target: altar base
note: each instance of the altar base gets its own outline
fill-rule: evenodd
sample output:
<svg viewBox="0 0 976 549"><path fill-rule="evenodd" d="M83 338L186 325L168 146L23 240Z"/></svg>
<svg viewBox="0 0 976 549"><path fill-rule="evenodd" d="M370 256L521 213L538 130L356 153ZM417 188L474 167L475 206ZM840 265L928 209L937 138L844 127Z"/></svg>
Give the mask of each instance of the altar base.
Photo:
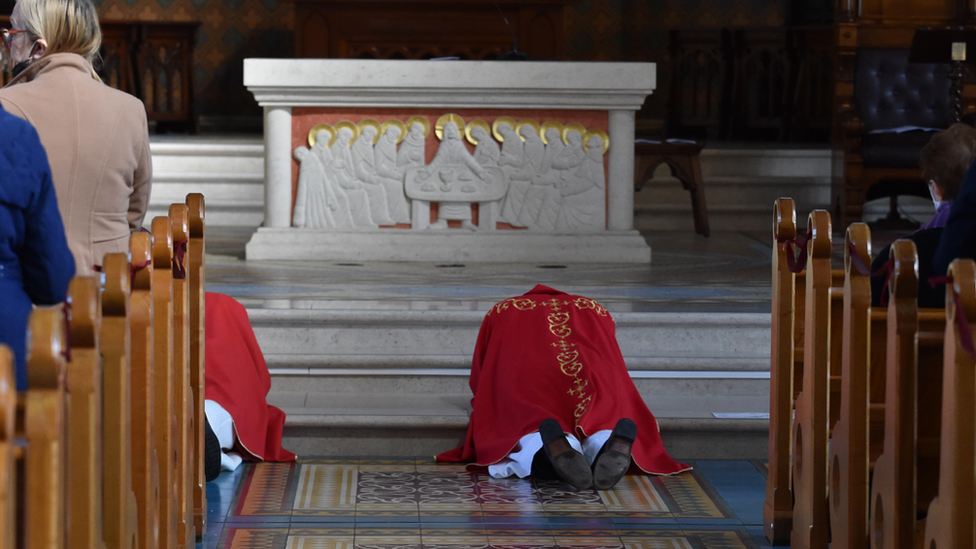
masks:
<svg viewBox="0 0 976 549"><path fill-rule="evenodd" d="M471 262L576 263L613 263L650 264L652 251L638 231L602 231L591 234L563 234L538 231L510 231L470 232L457 229L410 231L387 229L364 231L307 230L290 228L270 228L260 227L245 248L248 260L306 260L310 259L330 261L407 261L456 263Z"/></svg>

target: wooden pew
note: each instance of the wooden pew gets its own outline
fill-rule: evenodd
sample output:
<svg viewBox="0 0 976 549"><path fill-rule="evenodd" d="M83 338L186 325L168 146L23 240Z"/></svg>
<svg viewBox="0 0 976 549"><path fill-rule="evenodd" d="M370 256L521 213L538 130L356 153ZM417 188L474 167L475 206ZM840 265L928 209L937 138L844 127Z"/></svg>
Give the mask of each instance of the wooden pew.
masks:
<svg viewBox="0 0 976 549"><path fill-rule="evenodd" d="M160 538L160 465L155 446L155 404L154 339L153 326L154 316L152 288L153 284L152 241L151 235L144 233L134 233L130 238L130 252L133 270L130 307L132 389L131 393L132 441L131 445L132 467L132 483L138 507L138 548L143 549L158 549Z"/></svg>
<svg viewBox="0 0 976 549"><path fill-rule="evenodd" d="M953 280L947 287L942 414L941 421L941 457L938 495L930 505L925 530L923 548L930 549L972 548L976 545L973 524L976 513L976 480L974 476L974 462L976 451L976 361L961 345L963 327L957 321L957 316L964 316L968 324L970 340L976 336L976 266L971 260L956 260L950 265L949 272Z"/></svg>
<svg viewBox="0 0 976 549"><path fill-rule="evenodd" d="M194 524L198 538L205 535L207 523L207 506L204 467L205 371L205 291L204 268L205 246L205 204L204 195L197 193L190 193L186 198L189 220L189 240L187 248L187 276L189 287L190 341L190 377L195 424L194 447L196 451L194 455L195 478L193 484Z"/></svg>
<svg viewBox="0 0 976 549"><path fill-rule="evenodd" d="M159 547L165 549L178 546L177 524L179 517L177 504L178 482L178 458L173 361L173 279L172 274L173 242L169 218L160 216L153 219L152 224L153 243L152 248L152 288L154 379L155 403L154 418L155 446L159 463Z"/></svg>
<svg viewBox="0 0 976 549"><path fill-rule="evenodd" d="M772 328L770 410L770 432L767 486L763 514L765 535L772 543L778 545L788 544L792 525L793 497L790 472L794 390L794 328L796 275L788 269L786 247L781 245L796 237L796 214L793 199L781 198L774 205L772 268Z"/></svg>
<svg viewBox="0 0 976 549"><path fill-rule="evenodd" d="M103 443L103 532L106 549L135 549L138 545L138 505L133 490L131 384L133 379L130 362L131 344L129 315L130 309L130 264L126 254L107 254L103 260L104 285L101 296L102 316L100 339L103 364L102 397Z"/></svg>
<svg viewBox="0 0 976 549"><path fill-rule="evenodd" d="M812 230L807 246L808 255L805 280L804 343L802 392L795 400L793 476L794 495L793 520L790 546L795 549L826 548L829 541L827 490L827 446L829 426L831 283L830 259L832 242L830 216L826 211L818 210L810 213L808 225Z"/></svg>
<svg viewBox="0 0 976 549"><path fill-rule="evenodd" d="M102 470L102 363L99 348L101 313L100 289L94 277L76 277L70 280L66 308L68 315L68 337L71 351L67 369L66 387L69 403L66 416L67 448L68 513L67 536L68 547L75 548L101 549L103 543L102 520Z"/></svg>
<svg viewBox="0 0 976 549"><path fill-rule="evenodd" d="M845 241L845 282L843 292L841 373L840 418L832 433L829 462L829 504L832 545L835 549L866 549L869 543L868 528L869 475L870 375L871 355L878 338L872 338L871 274L855 267L869 268L871 261L871 234L866 224L856 222L847 229Z"/></svg>
<svg viewBox="0 0 976 549"><path fill-rule="evenodd" d="M917 535L925 533L915 524L919 513L925 513L938 485L938 450L941 412L942 356L945 325L944 314L920 315L917 305L917 255L914 243L908 240L898 240L891 247L894 264L889 285L891 296L887 310L887 364L883 450L875 465L871 490L870 525L871 547L881 549L914 548L918 542Z"/></svg>
<svg viewBox="0 0 976 549"><path fill-rule="evenodd" d="M19 397L23 411L23 436L27 439L22 461L23 479L21 486L30 488L20 490L18 508L23 510L17 547L24 549L47 549L64 547L66 518L65 507L66 494L65 473L65 407L66 395L64 383L66 372L65 354L68 343L65 328L64 314L61 307L34 309L29 318L27 374L28 390Z"/></svg>
<svg viewBox="0 0 976 549"><path fill-rule="evenodd" d="M193 434L195 430L193 414L193 401L190 384L189 347L189 290L186 269L186 249L189 240L188 209L185 204L172 204L169 210L170 231L173 239L174 254L170 270L172 281L172 363L176 434L175 441L176 459L176 474L177 540L179 549L194 545L196 538L193 509L194 458L195 454Z"/></svg>
<svg viewBox="0 0 976 549"><path fill-rule="evenodd" d="M764 507L764 529L767 538L777 545L789 545L792 528L793 497L791 468L792 464L793 412L795 399L800 393L803 377L804 333L804 316L806 296L805 271L794 273L790 271L787 259L787 244L797 237L795 204L791 198L781 198L774 203L773 249L773 296L770 409L769 474L767 478L767 492ZM842 324L839 320L831 322L830 330L832 402L839 403L840 362L838 357L841 344ZM830 276L830 294L832 316L838 314L843 297L844 270L832 270ZM839 406L830 406L831 426L839 415Z"/></svg>
<svg viewBox="0 0 976 549"><path fill-rule="evenodd" d="M15 513L16 505L16 490L17 482L15 456L20 450L16 448L15 433L15 419L17 411L17 398L15 380L15 367L12 351L6 345L0 344L0 547L11 548L15 547L16 531Z"/></svg>

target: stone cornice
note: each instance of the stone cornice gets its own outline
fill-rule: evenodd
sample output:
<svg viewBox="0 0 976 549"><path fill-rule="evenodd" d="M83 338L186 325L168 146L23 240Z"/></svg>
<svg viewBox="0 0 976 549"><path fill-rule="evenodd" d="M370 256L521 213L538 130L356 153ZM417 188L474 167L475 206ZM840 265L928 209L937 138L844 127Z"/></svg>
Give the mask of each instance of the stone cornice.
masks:
<svg viewBox="0 0 976 549"><path fill-rule="evenodd" d="M342 59L252 59L244 60L244 83L261 106L489 108L602 110L638 110L656 85L656 68L654 63L596 62L417 61Z"/></svg>

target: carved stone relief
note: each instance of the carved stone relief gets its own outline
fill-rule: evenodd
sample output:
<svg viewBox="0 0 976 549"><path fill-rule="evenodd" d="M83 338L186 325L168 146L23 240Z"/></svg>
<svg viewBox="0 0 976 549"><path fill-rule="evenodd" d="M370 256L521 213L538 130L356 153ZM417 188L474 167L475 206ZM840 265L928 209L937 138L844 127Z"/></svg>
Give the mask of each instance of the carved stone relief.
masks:
<svg viewBox="0 0 976 549"><path fill-rule="evenodd" d="M293 153L300 166L293 220L294 227L318 229L354 229L410 223L413 229L446 229L449 221L460 221L464 230L494 230L498 222L536 230L573 232L605 229L605 154L609 146L607 135L599 130L588 130L581 125L513 119L503 115L490 124L482 120L464 121L458 114L444 114L432 128L427 118L416 116L405 121L364 119L357 124L344 120L332 126L319 124L309 132L309 147L297 147ZM433 128L440 142L431 162L425 165L425 142ZM431 203L437 203L437 219L431 223ZM478 204L478 221L475 225L471 204ZM464 143L465 139L474 146L473 154Z"/></svg>

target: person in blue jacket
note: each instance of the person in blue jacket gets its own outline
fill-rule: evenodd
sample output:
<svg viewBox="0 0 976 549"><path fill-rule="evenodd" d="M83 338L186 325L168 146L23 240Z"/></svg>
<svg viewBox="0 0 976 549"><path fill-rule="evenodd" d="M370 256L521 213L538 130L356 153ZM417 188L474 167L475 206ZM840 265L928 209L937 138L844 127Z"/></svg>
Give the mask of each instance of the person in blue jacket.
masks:
<svg viewBox="0 0 976 549"><path fill-rule="evenodd" d="M65 300L69 282L75 272L74 259L69 249L58 208L48 159L35 130L29 123L0 109L0 216L0 342L9 346L15 355L17 391L26 390L26 332L28 320L33 305L52 305Z"/></svg>
<svg viewBox="0 0 976 549"><path fill-rule="evenodd" d="M947 271L949 264L957 258L976 258L976 162L969 169L964 178L958 194L952 205L950 213L933 259L933 270L938 275L944 275Z"/></svg>

